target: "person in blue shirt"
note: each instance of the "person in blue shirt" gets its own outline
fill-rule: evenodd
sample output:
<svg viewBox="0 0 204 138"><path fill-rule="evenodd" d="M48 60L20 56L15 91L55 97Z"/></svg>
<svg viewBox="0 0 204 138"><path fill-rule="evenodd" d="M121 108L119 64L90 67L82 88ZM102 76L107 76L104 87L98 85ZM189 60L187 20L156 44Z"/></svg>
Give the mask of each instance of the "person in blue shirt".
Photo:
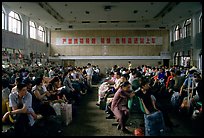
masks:
<svg viewBox="0 0 204 138"><path fill-rule="evenodd" d="M28 91L27 93L27 88L26 84L20 83L18 84L17 85L17 91L12 93L10 93L9 98L9 107L11 107L11 111L9 111L6 113L4 115L2 119L3 122L5 122L7 118L11 115L13 116L15 121L14 126L16 136L17 135L25 135L25 131L26 133L30 127L34 125L35 121L36 118L37 120L37 116L32 108L32 96Z"/></svg>

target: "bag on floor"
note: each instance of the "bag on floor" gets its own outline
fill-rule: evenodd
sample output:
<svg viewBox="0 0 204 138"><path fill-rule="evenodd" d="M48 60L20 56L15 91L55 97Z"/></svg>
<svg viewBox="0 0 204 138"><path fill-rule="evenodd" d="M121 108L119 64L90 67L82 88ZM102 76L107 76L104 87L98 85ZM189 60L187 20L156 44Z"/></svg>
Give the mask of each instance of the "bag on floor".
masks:
<svg viewBox="0 0 204 138"><path fill-rule="evenodd" d="M145 130L145 136L160 136L164 135L165 127L163 116L162 112L160 111L156 111L156 112L149 114L144 114Z"/></svg>
<svg viewBox="0 0 204 138"><path fill-rule="evenodd" d="M55 103L51 105L55 111L57 116L61 116L61 104L59 103Z"/></svg>
<svg viewBox="0 0 204 138"><path fill-rule="evenodd" d="M173 107L174 108L178 108L179 106L179 96L180 98L179 92L174 92L171 98L171 103Z"/></svg>
<svg viewBox="0 0 204 138"><path fill-rule="evenodd" d="M186 110L190 108L190 103L189 105L188 97L185 97L182 102L181 106L181 110L182 109Z"/></svg>
<svg viewBox="0 0 204 138"><path fill-rule="evenodd" d="M62 104L62 106L61 110L62 108L61 112L63 123L63 124L67 125L66 126L70 124L72 120L72 104L64 103L66 104Z"/></svg>

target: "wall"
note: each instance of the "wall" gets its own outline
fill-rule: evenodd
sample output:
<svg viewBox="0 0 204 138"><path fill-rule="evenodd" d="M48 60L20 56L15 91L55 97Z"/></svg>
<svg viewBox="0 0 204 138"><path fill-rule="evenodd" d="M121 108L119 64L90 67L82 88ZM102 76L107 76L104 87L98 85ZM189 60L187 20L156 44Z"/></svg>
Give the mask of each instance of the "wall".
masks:
<svg viewBox="0 0 204 138"><path fill-rule="evenodd" d="M60 53L60 55L71 56L160 56L160 52L164 52L162 51L168 52L169 48L169 31L165 30L87 30L81 30L75 31L77 30L74 30L70 31L52 31L51 34L51 44L50 55L52 56L56 53ZM129 36L138 36L138 37L142 36L146 37L147 36L151 36L162 37L163 39L163 45L92 45L88 46L84 45L77 45L73 46L67 45L56 45L56 38L69 37L127 37ZM128 62L128 60L95 60L91 59L93 60L75 60L75 65L78 66L83 66L90 62L96 63L101 66L106 66L111 67L115 64L121 64L126 65ZM139 59L141 60L135 60L135 64L140 65L142 64L157 65L158 61L158 60L143 60Z"/></svg>
<svg viewBox="0 0 204 138"><path fill-rule="evenodd" d="M29 52L40 53L46 53L44 54L48 55L48 51L49 47L47 47L47 44L40 41L28 38L25 38L25 36L17 34L4 30L2 30L2 48L8 48L17 49L21 49L23 53L21 54L28 55L31 53Z"/></svg>
<svg viewBox="0 0 204 138"><path fill-rule="evenodd" d="M56 53L60 53L61 55L65 55L90 56L99 56L104 55L104 49L106 52L105 56L113 56L111 55L123 56L127 55L132 56L148 56L146 55L153 56L159 56L160 52L163 51L167 51L168 49L168 31L164 30L153 30L155 31L149 30L95 30L83 31L85 30L76 31L72 30L74 31L52 31L51 34L51 48L50 55L54 55ZM132 45L134 46L120 45L110 45L108 46L104 45L76 46L67 46L69 45L61 46L55 45L57 36L58 37L102 37L100 36L107 37L120 37L125 36L123 37L134 36L162 36L163 38L163 45L161 46L152 46L154 45L146 46L140 46Z"/></svg>
<svg viewBox="0 0 204 138"><path fill-rule="evenodd" d="M192 52L190 53L191 61L191 65L196 66L198 67L198 63L199 55L202 49L202 32L199 32L199 18L202 12L203 11L198 11L190 17L189 18L185 18L187 19L191 18L192 20L191 26L192 32L190 37L180 39L176 41L174 41L171 39L170 49L171 57L172 57L170 63L171 64L173 64L173 57L175 52L184 52L185 57L187 54L188 56L188 51ZM181 21L172 27L170 31L171 37L171 38L175 37L174 36L174 32L175 28L174 27L178 24L183 25L185 21L184 19L183 21ZM198 69L202 70L201 68Z"/></svg>
<svg viewBox="0 0 204 138"><path fill-rule="evenodd" d="M46 57L48 57L49 51L49 44L47 43L50 43L49 39L50 35L49 37L50 32L49 29L40 24L34 20L31 21L34 21L36 23L36 27L37 29L39 25L40 26L44 27L46 33L45 37L45 41L47 42L42 42L38 40L34 39L31 39L30 36L29 25L30 17L27 16L19 13L19 15L22 21L22 30L21 35L8 31L9 29L8 18L9 20L9 14L12 10L7 6L3 4L2 3L2 8L4 11L6 15L5 21L5 30L2 29L2 48L7 48L16 49L16 50L20 49L25 58L26 57L30 57L30 54L31 52L36 54L45 53ZM37 30L36 32L36 36L39 37L38 34Z"/></svg>

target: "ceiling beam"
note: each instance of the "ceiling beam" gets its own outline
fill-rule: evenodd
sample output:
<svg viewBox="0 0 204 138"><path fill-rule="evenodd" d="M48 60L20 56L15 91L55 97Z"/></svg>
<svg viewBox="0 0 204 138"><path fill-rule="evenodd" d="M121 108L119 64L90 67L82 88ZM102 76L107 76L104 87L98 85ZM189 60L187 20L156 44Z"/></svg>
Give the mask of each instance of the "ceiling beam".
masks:
<svg viewBox="0 0 204 138"><path fill-rule="evenodd" d="M154 19L158 18L162 18L163 17L169 12L177 5L181 2L170 2L154 17Z"/></svg>
<svg viewBox="0 0 204 138"><path fill-rule="evenodd" d="M56 11L46 2L38 2L38 5L45 10L58 21L61 22L65 21L64 20L64 18Z"/></svg>

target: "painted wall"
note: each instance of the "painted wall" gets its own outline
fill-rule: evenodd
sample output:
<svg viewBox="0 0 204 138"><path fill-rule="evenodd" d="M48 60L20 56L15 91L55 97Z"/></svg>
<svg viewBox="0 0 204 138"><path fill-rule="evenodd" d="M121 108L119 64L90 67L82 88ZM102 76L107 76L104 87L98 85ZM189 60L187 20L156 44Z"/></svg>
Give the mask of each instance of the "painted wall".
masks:
<svg viewBox="0 0 204 138"><path fill-rule="evenodd" d="M103 56L101 55L108 56L155 56L159 56L160 52L163 51L168 51L169 32L166 30L88 30L90 31L82 30L78 31L72 30L74 31L52 31L51 34L51 49L50 54L51 56L55 54L56 53L60 53L61 55L74 56ZM163 45L140 45L142 46L132 45L103 45L77 46L78 45L73 46L65 45L56 45L56 38L59 37L127 37L129 36L154 36L163 37Z"/></svg>
<svg viewBox="0 0 204 138"><path fill-rule="evenodd" d="M51 34L51 44L50 55L52 56L56 53L60 53L60 55L69 56L160 56L160 52L168 52L169 48L169 31L167 30L87 30L81 30L75 31L77 30L74 30L70 31L52 31ZM56 45L56 38L69 37L132 37L134 36L143 37L149 36L162 37L163 39L163 44L161 45L107 45L92 45L88 46L84 45ZM119 65L126 66L129 60L119 60L115 59L103 60L103 58L101 59L97 59L75 60L75 65L78 66L85 66L89 62L95 65L99 65L102 70L105 70L105 68L110 68L115 64ZM149 59L145 60L137 59L131 60L135 66L140 65L147 64L152 66L156 66L158 65L158 61L162 62L162 58L161 60L153 60ZM63 62L66 63L66 60Z"/></svg>

